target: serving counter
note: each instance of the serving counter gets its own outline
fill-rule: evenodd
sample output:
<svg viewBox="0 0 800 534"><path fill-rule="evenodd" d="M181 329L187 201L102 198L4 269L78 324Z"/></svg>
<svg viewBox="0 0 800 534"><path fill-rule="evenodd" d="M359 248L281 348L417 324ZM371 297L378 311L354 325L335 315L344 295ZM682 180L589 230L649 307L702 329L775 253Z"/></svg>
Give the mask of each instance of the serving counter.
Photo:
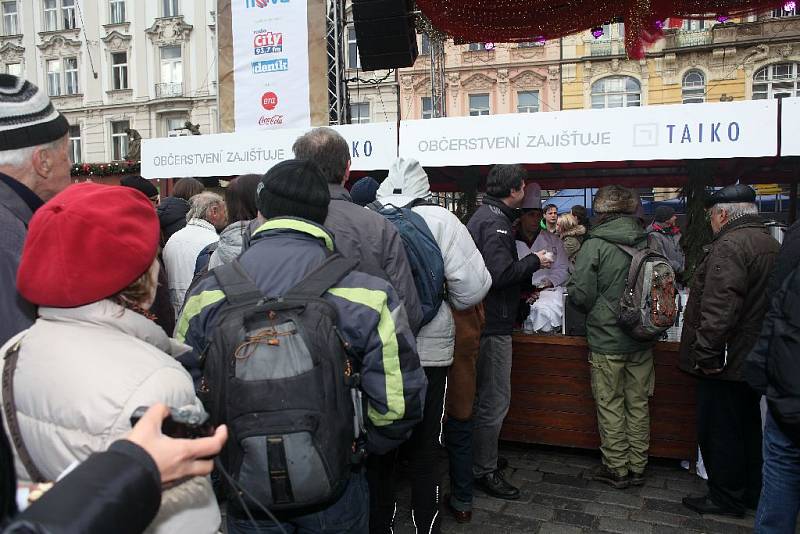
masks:
<svg viewBox="0 0 800 534"><path fill-rule="evenodd" d="M517 333L513 335L513 356L511 405L502 430L501 438L509 441L597 449L600 443L590 381L589 351L585 338L559 335L533 335ZM697 452L695 421L695 379L678 369L678 342L659 342L654 347L655 369L655 388L650 404L651 426L650 456L681 459L695 459Z"/></svg>

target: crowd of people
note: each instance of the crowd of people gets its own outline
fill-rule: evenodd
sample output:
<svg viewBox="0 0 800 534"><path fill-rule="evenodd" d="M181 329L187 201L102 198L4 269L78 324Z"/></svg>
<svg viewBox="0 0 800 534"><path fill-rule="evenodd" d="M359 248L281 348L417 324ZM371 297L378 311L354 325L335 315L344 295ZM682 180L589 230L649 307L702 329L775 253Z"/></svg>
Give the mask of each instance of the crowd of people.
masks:
<svg viewBox="0 0 800 534"><path fill-rule="evenodd" d="M489 171L482 203L465 223L431 200L429 177L417 161L398 157L383 182L364 177L347 190L351 161L347 142L331 128L316 128L295 140L292 159L272 167L266 174L235 177L221 196L193 178L180 179L166 198L144 177L124 177L119 185L71 184L67 122L38 87L20 78L0 74L0 352L3 358L0 525L10 532L218 532L224 503L227 532L391 533L396 513L396 473L402 458L409 463L412 517L418 532L440 533L443 509L459 522L470 522L475 488L497 499L518 499L521 491L506 478L508 462L498 454L499 435L511 402L512 333L544 292L564 287L570 305L583 314L603 461L584 476L619 489L645 484L650 440L649 398L654 394L653 340L637 337L620 325L619 310L635 251L650 249L681 274L685 261L676 213L662 205L647 222L637 192L621 186L603 186L593 199L591 222L583 205L561 214L553 203L542 206L542 192L522 165L496 165ZM800 232L793 225L781 249L758 215L752 188L734 184L713 193L706 204L713 235L690 283L680 349L680 368L697 377L698 440L708 474L708 494L682 501L696 512L739 516L756 508L756 532L793 532L800 503L800 308ZM208 414L217 431L192 441L161 435L170 406ZM441 446L449 458L450 489L444 492L439 479ZM130 415L141 406L152 408L132 429ZM43 493L22 511L17 497ZM761 395L768 405L762 440Z"/></svg>

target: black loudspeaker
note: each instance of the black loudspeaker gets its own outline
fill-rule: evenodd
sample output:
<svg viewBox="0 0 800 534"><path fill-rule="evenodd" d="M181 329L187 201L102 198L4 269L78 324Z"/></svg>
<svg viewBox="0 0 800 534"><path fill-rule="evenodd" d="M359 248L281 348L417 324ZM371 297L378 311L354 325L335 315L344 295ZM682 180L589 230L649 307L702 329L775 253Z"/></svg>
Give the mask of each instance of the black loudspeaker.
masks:
<svg viewBox="0 0 800 534"><path fill-rule="evenodd" d="M352 8L361 66L363 70L385 69L412 66L418 55L417 39L414 25L413 2L409 0L353 0Z"/></svg>

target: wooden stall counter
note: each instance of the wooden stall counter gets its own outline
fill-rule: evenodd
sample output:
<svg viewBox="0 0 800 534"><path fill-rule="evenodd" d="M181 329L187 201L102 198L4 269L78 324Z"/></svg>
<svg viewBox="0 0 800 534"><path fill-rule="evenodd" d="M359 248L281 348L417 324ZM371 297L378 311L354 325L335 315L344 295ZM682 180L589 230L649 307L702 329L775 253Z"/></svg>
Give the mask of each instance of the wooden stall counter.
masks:
<svg viewBox="0 0 800 534"><path fill-rule="evenodd" d="M510 441L582 448L599 448L600 441L597 429L596 410L591 390L590 376L589 351L585 338L555 335L533 335L518 333L513 335L513 356L511 405L502 430L501 438ZM678 343L660 342L654 346L655 368L655 388L650 404L651 426L650 456L681 459L694 459L697 451L695 417L695 379L678 369Z"/></svg>

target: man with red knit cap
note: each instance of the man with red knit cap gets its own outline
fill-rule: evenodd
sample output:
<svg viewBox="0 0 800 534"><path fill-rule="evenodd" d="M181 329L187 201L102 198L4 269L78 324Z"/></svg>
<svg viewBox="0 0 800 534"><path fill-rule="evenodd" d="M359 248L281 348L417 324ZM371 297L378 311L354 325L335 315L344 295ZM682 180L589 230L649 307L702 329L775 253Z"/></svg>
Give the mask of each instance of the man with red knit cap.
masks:
<svg viewBox="0 0 800 534"><path fill-rule="evenodd" d="M0 346L15 334L31 325L35 316L35 307L21 298L15 289L15 278L29 222L33 214L43 203L68 186L70 182L70 165L68 134L69 125L65 117L55 110L46 93L24 79L0 73L0 229L0 308L3 312L3 319L0 323Z"/></svg>

